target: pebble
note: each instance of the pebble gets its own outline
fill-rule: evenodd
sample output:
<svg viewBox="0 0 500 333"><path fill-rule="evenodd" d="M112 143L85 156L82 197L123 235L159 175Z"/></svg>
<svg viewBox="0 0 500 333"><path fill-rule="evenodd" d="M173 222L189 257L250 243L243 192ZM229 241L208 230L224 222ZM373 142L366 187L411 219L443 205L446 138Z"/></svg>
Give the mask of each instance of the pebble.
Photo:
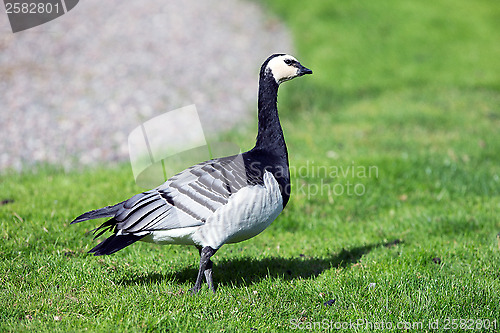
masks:
<svg viewBox="0 0 500 333"><path fill-rule="evenodd" d="M331 299L325 302L324 303L325 306L331 306L335 303L335 299Z"/></svg>

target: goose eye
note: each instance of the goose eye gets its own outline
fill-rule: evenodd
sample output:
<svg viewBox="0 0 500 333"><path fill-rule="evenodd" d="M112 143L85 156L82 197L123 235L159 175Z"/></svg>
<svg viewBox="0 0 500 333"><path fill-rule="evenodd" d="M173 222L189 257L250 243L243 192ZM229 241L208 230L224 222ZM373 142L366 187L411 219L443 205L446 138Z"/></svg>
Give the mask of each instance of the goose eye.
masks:
<svg viewBox="0 0 500 333"><path fill-rule="evenodd" d="M292 64L292 60L290 59L286 59L284 60L285 64L290 65Z"/></svg>

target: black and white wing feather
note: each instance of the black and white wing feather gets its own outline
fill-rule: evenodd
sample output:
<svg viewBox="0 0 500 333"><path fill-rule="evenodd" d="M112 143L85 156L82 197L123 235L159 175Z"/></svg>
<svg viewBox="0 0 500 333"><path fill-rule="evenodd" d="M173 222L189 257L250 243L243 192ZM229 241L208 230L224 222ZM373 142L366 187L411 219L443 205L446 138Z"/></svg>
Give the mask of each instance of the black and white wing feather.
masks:
<svg viewBox="0 0 500 333"><path fill-rule="evenodd" d="M128 234L145 235L154 231L193 227L203 225L216 210L227 203L230 197L248 184L247 175L243 155L237 155L229 157L207 161L191 167L172 177L159 187L136 195L122 203L86 213L76 218L73 223L95 218L106 217L113 217L96 229L97 237L108 229L120 234Z"/></svg>

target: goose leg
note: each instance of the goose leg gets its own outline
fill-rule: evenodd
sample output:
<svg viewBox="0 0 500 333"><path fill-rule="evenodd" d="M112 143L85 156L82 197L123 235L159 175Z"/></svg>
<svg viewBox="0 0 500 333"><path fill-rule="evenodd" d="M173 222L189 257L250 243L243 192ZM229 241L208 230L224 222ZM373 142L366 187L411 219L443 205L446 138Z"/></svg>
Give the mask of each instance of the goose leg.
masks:
<svg viewBox="0 0 500 333"><path fill-rule="evenodd" d="M215 287L213 283L212 270L213 266L213 262L209 259L205 270L204 273L206 281L210 290L215 293ZM202 248L200 247L198 247L199 253L201 259L202 252Z"/></svg>
<svg viewBox="0 0 500 333"><path fill-rule="evenodd" d="M210 290L214 293L215 293L215 288L213 282L212 271L213 263L209 258L209 263L208 261L207 266L204 273L206 281Z"/></svg>
<svg viewBox="0 0 500 333"><path fill-rule="evenodd" d="M194 294L198 292L201 288L202 281L204 275L205 276L208 286L214 293L215 291L213 284L212 271L213 264L210 258L217 251L212 248L207 246L200 249L199 247L200 257L200 266L196 281L194 287L190 289L191 293Z"/></svg>

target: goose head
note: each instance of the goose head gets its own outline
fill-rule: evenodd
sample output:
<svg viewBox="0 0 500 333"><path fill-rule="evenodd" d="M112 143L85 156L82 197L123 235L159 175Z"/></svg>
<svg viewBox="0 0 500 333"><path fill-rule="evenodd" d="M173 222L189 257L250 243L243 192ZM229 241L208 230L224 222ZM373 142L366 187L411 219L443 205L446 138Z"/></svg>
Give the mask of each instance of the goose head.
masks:
<svg viewBox="0 0 500 333"><path fill-rule="evenodd" d="M276 82L278 84L306 74L312 74L312 70L309 69L300 64L300 62L294 57L290 55L286 54L273 54L263 63L261 74L268 75L272 75Z"/></svg>

